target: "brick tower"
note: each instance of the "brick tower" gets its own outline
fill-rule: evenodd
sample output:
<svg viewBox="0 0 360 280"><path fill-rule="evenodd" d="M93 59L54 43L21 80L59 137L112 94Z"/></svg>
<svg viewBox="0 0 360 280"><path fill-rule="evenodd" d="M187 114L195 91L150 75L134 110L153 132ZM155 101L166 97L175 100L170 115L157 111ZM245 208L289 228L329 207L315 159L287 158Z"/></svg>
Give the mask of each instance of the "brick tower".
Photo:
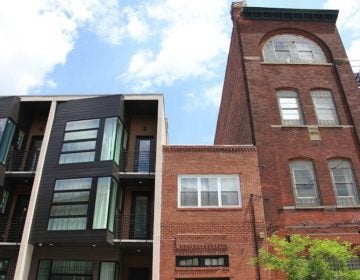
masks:
<svg viewBox="0 0 360 280"><path fill-rule="evenodd" d="M231 14L233 22L233 28L221 104L216 131L215 144L254 144L257 149L265 212L265 219L268 234L276 233L286 235L297 233L309 234L315 237L333 237L337 236L354 243L359 243L360 206L359 199L360 165L359 150L360 128L360 93L335 24L339 12L334 10L312 10L248 7L242 2L232 4Z"/></svg>

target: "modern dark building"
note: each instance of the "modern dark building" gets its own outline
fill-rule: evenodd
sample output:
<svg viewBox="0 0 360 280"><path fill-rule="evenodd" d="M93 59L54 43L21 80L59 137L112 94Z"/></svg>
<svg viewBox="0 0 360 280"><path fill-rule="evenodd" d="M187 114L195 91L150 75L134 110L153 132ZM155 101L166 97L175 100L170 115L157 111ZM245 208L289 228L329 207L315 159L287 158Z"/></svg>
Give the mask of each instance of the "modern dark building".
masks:
<svg viewBox="0 0 360 280"><path fill-rule="evenodd" d="M1 161L0 184L1 188L0 221L0 279L68 279L75 276L84 279L157 279L159 272L159 244L160 194L162 145L166 143L166 134L162 95L112 95L108 96L6 97L0 99L0 139Z"/></svg>

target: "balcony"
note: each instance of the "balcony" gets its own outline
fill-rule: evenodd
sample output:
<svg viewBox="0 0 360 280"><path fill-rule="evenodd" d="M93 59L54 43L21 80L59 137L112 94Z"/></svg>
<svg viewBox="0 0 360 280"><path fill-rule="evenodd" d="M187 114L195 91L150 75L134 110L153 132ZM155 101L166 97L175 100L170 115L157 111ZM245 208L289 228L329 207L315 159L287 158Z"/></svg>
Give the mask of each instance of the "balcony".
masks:
<svg viewBox="0 0 360 280"><path fill-rule="evenodd" d="M151 173L155 171L155 152L144 151L144 152L139 151L137 152L126 151L121 153L120 166L120 171L126 173Z"/></svg>
<svg viewBox="0 0 360 280"><path fill-rule="evenodd" d="M21 218L13 218L10 222L8 217L4 216L6 217L0 217L0 242L18 243L22 240L21 239L24 227L25 219L25 217Z"/></svg>
<svg viewBox="0 0 360 280"><path fill-rule="evenodd" d="M151 215L136 215L138 214L130 215L124 215L116 214L116 221L114 232L114 239L121 240L152 240L152 236L153 226L152 219Z"/></svg>
<svg viewBox="0 0 360 280"><path fill-rule="evenodd" d="M7 171L18 172L35 172L39 158L40 150L25 151L21 151L14 150L10 151L9 151L7 163L6 168Z"/></svg>

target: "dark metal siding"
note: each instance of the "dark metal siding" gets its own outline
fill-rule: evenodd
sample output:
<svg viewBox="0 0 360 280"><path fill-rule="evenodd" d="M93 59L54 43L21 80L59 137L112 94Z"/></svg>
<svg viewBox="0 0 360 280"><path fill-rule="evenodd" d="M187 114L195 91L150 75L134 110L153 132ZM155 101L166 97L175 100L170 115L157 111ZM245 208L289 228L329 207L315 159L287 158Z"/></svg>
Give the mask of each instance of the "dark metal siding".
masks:
<svg viewBox="0 0 360 280"><path fill-rule="evenodd" d="M67 121L79 120L95 118L103 118L115 116L119 116L123 110L122 105L122 99L121 95L110 96L100 97L63 102L57 106L55 117L50 137L43 170L43 175L41 180L34 221L32 228L31 242L53 243L58 242L65 242L70 240L75 243L82 242L91 243L102 242L106 241L106 234L104 230L59 231L47 231L48 221L52 199L55 179L61 179L87 177L92 177L111 176L118 177L118 170L113 161L97 161L88 163L58 164L65 127ZM98 141L102 141L102 137L99 133ZM97 145L97 149L100 149L100 145Z"/></svg>

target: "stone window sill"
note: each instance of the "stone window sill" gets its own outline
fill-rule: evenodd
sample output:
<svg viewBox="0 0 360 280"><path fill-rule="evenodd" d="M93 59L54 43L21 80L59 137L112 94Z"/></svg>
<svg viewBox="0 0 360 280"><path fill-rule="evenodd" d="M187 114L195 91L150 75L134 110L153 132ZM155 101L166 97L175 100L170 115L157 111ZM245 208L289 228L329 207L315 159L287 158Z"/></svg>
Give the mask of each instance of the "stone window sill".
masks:
<svg viewBox="0 0 360 280"><path fill-rule="evenodd" d="M271 125L272 128L310 128L308 127L313 128L315 127L320 128L353 128L353 125L326 125L328 126L322 125Z"/></svg>
<svg viewBox="0 0 360 280"><path fill-rule="evenodd" d="M347 209L356 208L360 208L360 205L350 205L346 206L338 205L328 205L324 206L313 206L309 207L293 206L284 206L278 210L313 210L322 209L326 210L341 209Z"/></svg>

